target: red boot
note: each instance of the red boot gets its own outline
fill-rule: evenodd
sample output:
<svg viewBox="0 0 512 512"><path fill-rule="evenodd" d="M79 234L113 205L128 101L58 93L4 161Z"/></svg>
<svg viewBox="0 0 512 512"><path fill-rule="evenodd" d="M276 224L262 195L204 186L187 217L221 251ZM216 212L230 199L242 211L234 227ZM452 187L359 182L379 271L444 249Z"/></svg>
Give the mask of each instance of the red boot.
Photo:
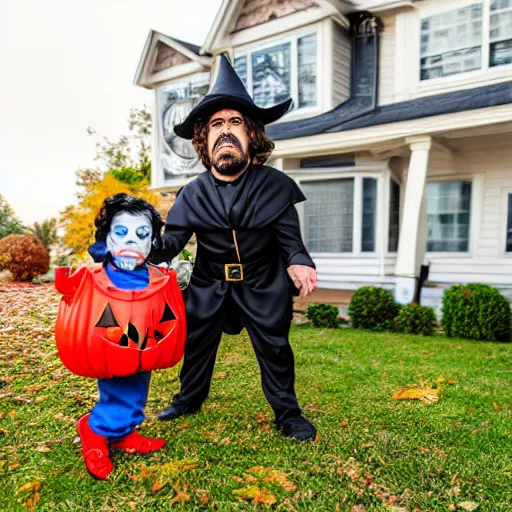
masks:
<svg viewBox="0 0 512 512"><path fill-rule="evenodd" d="M135 430L118 441L111 443L111 450L122 449L125 453L134 454L132 453L147 454L162 449L165 445L167 441L160 439L154 439L142 436Z"/></svg>
<svg viewBox="0 0 512 512"><path fill-rule="evenodd" d="M107 438L96 434L92 430L89 425L89 421L90 414L86 414L77 421L77 430L82 443L82 452L88 472L94 477L100 479L106 479L113 469L113 464L110 455Z"/></svg>

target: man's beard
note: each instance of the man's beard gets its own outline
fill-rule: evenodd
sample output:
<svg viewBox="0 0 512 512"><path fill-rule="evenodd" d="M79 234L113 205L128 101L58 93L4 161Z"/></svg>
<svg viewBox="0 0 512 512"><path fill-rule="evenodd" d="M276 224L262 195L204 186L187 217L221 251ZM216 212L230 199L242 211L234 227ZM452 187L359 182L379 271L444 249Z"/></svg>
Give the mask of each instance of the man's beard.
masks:
<svg viewBox="0 0 512 512"><path fill-rule="evenodd" d="M238 157L231 153L225 153L216 159L212 158L212 165L218 173L224 176L235 176L247 167L249 160L249 154L243 152L241 145L237 138L231 134L222 134L217 140L212 151L214 153L219 145L224 142L228 142L241 152L241 156Z"/></svg>

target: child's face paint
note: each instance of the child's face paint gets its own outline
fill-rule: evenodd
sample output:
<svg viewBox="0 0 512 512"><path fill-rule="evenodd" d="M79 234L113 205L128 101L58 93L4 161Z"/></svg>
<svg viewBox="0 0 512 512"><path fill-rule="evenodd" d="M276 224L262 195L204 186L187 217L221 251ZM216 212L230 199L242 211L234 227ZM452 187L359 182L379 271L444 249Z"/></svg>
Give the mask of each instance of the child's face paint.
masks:
<svg viewBox="0 0 512 512"><path fill-rule="evenodd" d="M153 232L150 219L145 214L134 214L126 212L120 212L114 216L111 224L111 228L107 238L107 247L113 258L115 265L125 270L132 270L143 264L150 252Z"/></svg>

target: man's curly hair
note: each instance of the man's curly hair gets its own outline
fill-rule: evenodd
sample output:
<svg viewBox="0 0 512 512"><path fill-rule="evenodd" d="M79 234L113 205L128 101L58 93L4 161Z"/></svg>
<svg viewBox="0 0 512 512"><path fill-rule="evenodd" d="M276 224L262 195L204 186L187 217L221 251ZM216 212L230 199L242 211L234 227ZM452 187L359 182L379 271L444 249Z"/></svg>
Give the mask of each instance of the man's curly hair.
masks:
<svg viewBox="0 0 512 512"><path fill-rule="evenodd" d="M260 164L264 164L270 156L275 146L274 142L266 135L264 125L262 121L252 119L246 115L243 115L244 123L248 133L249 143L249 155L251 163ZM194 127L194 134L192 142L197 153L206 169L210 169L212 164L208 152L208 120L202 119L197 121Z"/></svg>
<svg viewBox="0 0 512 512"><path fill-rule="evenodd" d="M155 239L159 235L164 223L159 213L151 204L140 198L123 193L120 193L105 199L100 211L94 221L96 229L95 236L95 241L105 241L110 230L112 221L115 215L123 211L133 214L145 214L150 220L152 225L153 231L152 239Z"/></svg>

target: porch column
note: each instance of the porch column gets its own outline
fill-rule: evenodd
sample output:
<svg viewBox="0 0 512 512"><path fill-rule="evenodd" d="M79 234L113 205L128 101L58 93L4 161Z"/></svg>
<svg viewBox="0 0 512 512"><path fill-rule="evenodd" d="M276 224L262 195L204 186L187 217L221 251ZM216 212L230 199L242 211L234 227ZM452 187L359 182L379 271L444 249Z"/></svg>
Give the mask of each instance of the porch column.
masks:
<svg viewBox="0 0 512 512"><path fill-rule="evenodd" d="M396 301L403 304L411 303L416 289L420 268L425 256L427 237L427 215L425 187L429 153L432 141L429 136L419 136L406 139L406 142L410 145L411 153L406 185L404 207L399 235L399 243L395 273L396 277L395 296Z"/></svg>

